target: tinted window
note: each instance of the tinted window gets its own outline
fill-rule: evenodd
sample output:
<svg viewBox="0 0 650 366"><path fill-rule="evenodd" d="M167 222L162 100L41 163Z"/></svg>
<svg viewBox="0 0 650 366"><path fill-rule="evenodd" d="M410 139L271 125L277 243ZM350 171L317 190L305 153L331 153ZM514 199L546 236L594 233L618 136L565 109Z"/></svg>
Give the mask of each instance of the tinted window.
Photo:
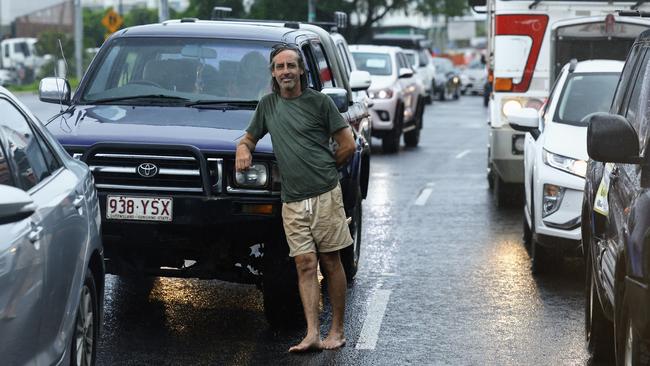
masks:
<svg viewBox="0 0 650 366"><path fill-rule="evenodd" d="M436 67L436 71L439 73L446 73L452 71L453 67L453 63L449 60L444 58L432 58L433 62Z"/></svg>
<svg viewBox="0 0 650 366"><path fill-rule="evenodd" d="M556 115L554 119L557 122L576 125L582 125L583 118L587 115L596 112L606 112L609 110L615 90L619 75L618 73L590 73L588 74L570 74L565 83L558 103Z"/></svg>
<svg viewBox="0 0 650 366"><path fill-rule="evenodd" d="M353 57L356 65L358 69L369 72L372 75L392 75L392 65L390 57L388 54L378 53L352 52Z"/></svg>
<svg viewBox="0 0 650 366"><path fill-rule="evenodd" d="M28 190L50 174L48 167L39 143L33 131L25 118L19 110L12 104L4 99L0 99L0 109L1 113L0 122L0 126L8 141L8 150L11 154L16 165L19 180L19 184L23 189Z"/></svg>
<svg viewBox="0 0 650 366"><path fill-rule="evenodd" d="M407 59L409 64L414 68L418 66L416 60L415 54L411 53L405 53L405 55Z"/></svg>
<svg viewBox="0 0 650 366"><path fill-rule="evenodd" d="M650 104L648 100L650 96L650 64L648 55L646 54L638 69L638 74L633 86L632 92L629 99L627 110L625 116L637 132L639 139L641 153L645 155L645 146L648 139L648 113L650 113Z"/></svg>
<svg viewBox="0 0 650 366"><path fill-rule="evenodd" d="M328 62L322 49L320 44L314 42L312 43L313 49L313 55L317 64L319 72L319 78L321 82L322 87L334 87L331 71Z"/></svg>
<svg viewBox="0 0 650 366"><path fill-rule="evenodd" d="M0 184L9 185L13 185L13 182L7 159L2 145L0 143Z"/></svg>
<svg viewBox="0 0 650 366"><path fill-rule="evenodd" d="M640 46L637 45L632 48L629 54L620 78L614 98L612 106L611 112L616 114L621 113L622 104L632 77L632 73L635 69L635 65L639 56Z"/></svg>

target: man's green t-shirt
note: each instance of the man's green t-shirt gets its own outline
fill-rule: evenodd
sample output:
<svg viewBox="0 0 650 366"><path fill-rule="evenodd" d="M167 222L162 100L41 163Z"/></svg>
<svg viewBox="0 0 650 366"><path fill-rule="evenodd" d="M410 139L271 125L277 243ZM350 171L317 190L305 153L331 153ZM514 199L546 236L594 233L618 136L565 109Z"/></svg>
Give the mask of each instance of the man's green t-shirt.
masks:
<svg viewBox="0 0 650 366"><path fill-rule="evenodd" d="M339 179L334 155L329 144L331 135L342 128L348 127L331 98L319 92L306 88L298 98L286 99L275 93L265 95L259 102L253 117L246 131L258 140L270 132L274 152L278 163L282 181L281 197L283 202L293 202L316 196L335 188Z"/></svg>

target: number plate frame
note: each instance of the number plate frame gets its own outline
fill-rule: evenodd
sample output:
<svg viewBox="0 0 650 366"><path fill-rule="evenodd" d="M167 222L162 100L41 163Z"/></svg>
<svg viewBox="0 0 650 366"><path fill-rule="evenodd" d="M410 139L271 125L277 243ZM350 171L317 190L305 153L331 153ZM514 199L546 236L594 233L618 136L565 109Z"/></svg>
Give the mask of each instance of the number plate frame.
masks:
<svg viewBox="0 0 650 366"><path fill-rule="evenodd" d="M146 221L169 222L173 221L173 197L143 196L120 195L106 195L106 209L105 218L108 220L129 220ZM110 202L115 199L117 209L111 213ZM128 213L128 202L133 201L133 213ZM157 207L155 215L153 212L152 207ZM124 202L124 208L120 202ZM153 202L157 202L154 206ZM121 210L125 212L120 213Z"/></svg>

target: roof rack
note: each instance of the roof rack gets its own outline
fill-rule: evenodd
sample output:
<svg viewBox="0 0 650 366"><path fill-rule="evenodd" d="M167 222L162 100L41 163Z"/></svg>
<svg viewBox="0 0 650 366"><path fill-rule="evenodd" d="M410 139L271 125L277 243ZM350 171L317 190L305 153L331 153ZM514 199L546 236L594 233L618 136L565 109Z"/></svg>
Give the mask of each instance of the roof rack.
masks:
<svg viewBox="0 0 650 366"><path fill-rule="evenodd" d="M301 23L317 25L325 29L329 26L331 32L346 28L348 16L346 13L338 11L334 12L334 22L307 22L291 21L279 20L257 19L246 19L232 18L228 17L232 11L232 8L228 7L215 6L212 11L211 20L216 20L231 21L253 23L258 23L262 22L267 23L275 23L284 24L285 27L295 29L299 29L299 24Z"/></svg>
<svg viewBox="0 0 650 366"><path fill-rule="evenodd" d="M628 16L633 17L631 16L638 17L650 17L650 12L646 11L632 10L617 10L619 16Z"/></svg>

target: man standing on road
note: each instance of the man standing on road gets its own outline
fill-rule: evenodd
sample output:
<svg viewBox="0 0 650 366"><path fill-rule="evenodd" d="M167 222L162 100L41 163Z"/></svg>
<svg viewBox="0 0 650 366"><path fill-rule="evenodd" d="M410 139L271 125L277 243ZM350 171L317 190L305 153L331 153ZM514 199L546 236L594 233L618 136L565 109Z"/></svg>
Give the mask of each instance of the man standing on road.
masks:
<svg viewBox="0 0 650 366"><path fill-rule="evenodd" d="M290 251L289 255L294 257L298 274L298 283L307 325L307 335L299 344L290 348L288 352L301 352L342 347L345 343L344 328L343 324L347 283L338 251L353 243L347 224L338 177L337 166L342 166L353 154L355 146L350 128L328 96L308 88L304 62L299 49L295 45L281 44L274 47L270 57L273 91L260 100L246 134L238 144L236 154L236 171L243 171L249 168L257 141L269 132L282 179L282 211L283 223ZM321 341L318 308L320 292L317 276L318 261L328 280L328 292L332 306L332 323L326 338ZM336 152L332 153L329 144L330 136L339 144Z"/></svg>

